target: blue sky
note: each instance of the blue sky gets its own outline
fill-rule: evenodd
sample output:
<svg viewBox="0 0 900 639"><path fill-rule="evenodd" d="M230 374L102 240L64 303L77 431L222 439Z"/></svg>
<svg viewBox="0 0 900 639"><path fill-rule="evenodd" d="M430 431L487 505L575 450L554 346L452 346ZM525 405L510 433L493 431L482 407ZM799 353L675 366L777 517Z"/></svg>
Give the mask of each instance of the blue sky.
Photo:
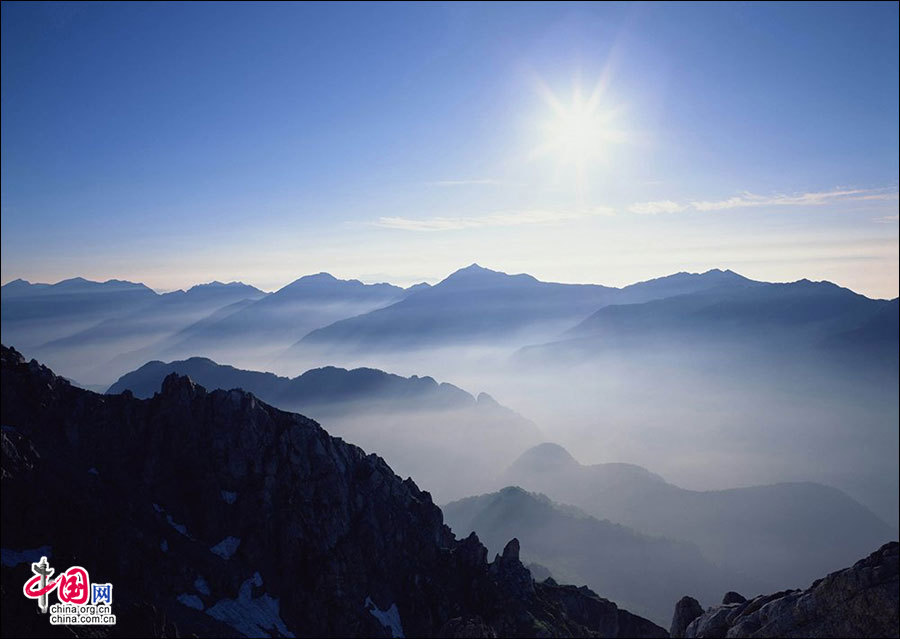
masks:
<svg viewBox="0 0 900 639"><path fill-rule="evenodd" d="M471 262L551 280L621 284L677 271L721 267L768 280L828 279L875 297L898 295L898 4L877 4L432 4L36 4L2 3L2 280L55 281L66 277L127 278L166 290L200 281L240 279L271 290L311 271L401 283L438 279Z"/></svg>

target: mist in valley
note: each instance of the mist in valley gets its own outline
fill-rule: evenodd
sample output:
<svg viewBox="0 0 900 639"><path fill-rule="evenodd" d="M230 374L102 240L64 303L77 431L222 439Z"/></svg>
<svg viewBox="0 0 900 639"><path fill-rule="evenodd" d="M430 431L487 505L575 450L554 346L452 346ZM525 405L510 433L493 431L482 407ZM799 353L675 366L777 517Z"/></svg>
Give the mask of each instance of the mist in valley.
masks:
<svg viewBox="0 0 900 639"><path fill-rule="evenodd" d="M512 537L520 538L524 560L559 580L586 584L661 624L680 592L710 601L727 588L753 593L807 585L819 575L838 569L898 534L898 466L897 301L871 300L826 283L775 285L751 281L728 271L672 275L621 289L549 284L472 265L433 286L404 289L311 275L271 294L247 287L213 288L199 299L143 295L139 307L105 308L93 300L117 292L102 284L86 288L81 306L36 303L15 289L5 293L4 336L26 339L25 356L36 356L80 384L152 398L170 374L184 375L208 389L243 389L275 407L314 418L332 434L382 457L401 478L409 478L446 508L446 521L460 538L474 531L494 553ZM62 323L45 343L23 328L36 318L40 327ZM93 308L95 324L85 328L82 307ZM26 290L39 301L50 295L41 288Z"/></svg>

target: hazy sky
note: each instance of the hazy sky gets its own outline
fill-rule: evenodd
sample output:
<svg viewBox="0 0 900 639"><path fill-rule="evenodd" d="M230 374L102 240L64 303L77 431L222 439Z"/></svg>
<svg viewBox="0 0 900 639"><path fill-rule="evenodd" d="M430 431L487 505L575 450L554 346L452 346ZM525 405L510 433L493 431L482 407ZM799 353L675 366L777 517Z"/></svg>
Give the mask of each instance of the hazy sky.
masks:
<svg viewBox="0 0 900 639"><path fill-rule="evenodd" d="M132 279L165 290L203 281L240 279L270 290L311 271L402 284L437 279L470 262L550 280L623 284L677 271L720 267L768 280L828 279L872 296L898 296L898 4L603 4L493 5L33 4L2 2L2 280L54 281L71 276Z"/></svg>

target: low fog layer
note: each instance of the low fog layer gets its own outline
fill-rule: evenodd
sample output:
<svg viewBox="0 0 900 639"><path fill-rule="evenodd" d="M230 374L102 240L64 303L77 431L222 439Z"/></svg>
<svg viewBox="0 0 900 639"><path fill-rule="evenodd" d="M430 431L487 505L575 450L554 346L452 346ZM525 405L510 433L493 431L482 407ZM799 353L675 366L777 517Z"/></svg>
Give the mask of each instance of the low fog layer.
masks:
<svg viewBox="0 0 900 639"><path fill-rule="evenodd" d="M876 547L896 536L896 531L862 505L838 489L810 482L782 483L713 491L690 491L667 482L662 477L640 466L618 463L582 465L563 448L554 444L543 444L527 451L499 479L501 485L514 485L542 493L559 502L577 506L591 515L620 523L647 535L658 535L695 544L707 559L736 578L735 586L750 590L755 587L767 589L805 586L820 574L841 568L869 547Z"/></svg>

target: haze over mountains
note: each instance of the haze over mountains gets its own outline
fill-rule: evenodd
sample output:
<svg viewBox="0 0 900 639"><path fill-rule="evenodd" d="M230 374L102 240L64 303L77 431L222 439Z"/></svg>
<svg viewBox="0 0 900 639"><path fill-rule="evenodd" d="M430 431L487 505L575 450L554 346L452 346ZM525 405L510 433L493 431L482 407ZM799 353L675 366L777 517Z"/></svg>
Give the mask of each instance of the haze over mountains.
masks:
<svg viewBox="0 0 900 639"><path fill-rule="evenodd" d="M136 397L149 398L159 392L166 377L173 373L186 376L209 389L242 389L279 408L302 413L329 425L330 432L362 445L382 456L401 474L414 477L440 501L459 498L482 490L493 482L498 468L513 462L523 449L542 441L543 435L534 423L500 404L484 392L474 396L451 384L439 383L429 377L403 377L372 369L346 369L331 367L310 370L292 379L271 374L237 369L202 357L167 363L153 361L122 377L108 389L107 394L117 394L129 389Z"/></svg>
<svg viewBox="0 0 900 639"><path fill-rule="evenodd" d="M601 349L665 347L677 341L700 344L700 348L711 349L722 343L739 345L745 348L795 355L807 353L824 361L846 357L852 358L856 364L883 367L888 373L893 362L891 351L898 343L897 331L890 330L898 324L898 300L873 300L827 282L800 281L786 284L773 284L735 280L726 284L640 303L610 305L600 309L565 333L562 341L525 350L532 355L550 356L557 355L584 360Z"/></svg>
<svg viewBox="0 0 900 639"><path fill-rule="evenodd" d="M544 283L527 274L509 275L473 264L452 274L435 286L390 306L313 331L303 338L298 348L317 346L339 350L360 350L366 352L404 348L418 349L483 343L508 345L535 342L565 330L597 309L612 304L631 304L705 289L736 281L749 281L730 272L710 271L701 275L684 273L632 285L621 289L596 285Z"/></svg>
<svg viewBox="0 0 900 639"><path fill-rule="evenodd" d="M291 381L306 371L367 368L411 378L436 378L466 389L484 391L538 427L546 439L558 441L591 462L631 462L658 472L676 484L701 491L777 482L818 482L840 488L895 527L900 521L898 459L898 300L873 300L826 282L763 283L727 270L675 274L620 288L550 283L470 265L432 286L401 287L337 279L323 273L302 278L271 294L240 284L195 287L183 293L160 295L142 285L116 281L96 283L75 279L48 286L15 281L2 287L3 339L81 384L103 389L148 362L210 358L252 371L269 371ZM369 428L369 417L350 423L364 412L345 410L338 427L373 449L395 455L398 468L432 471L458 464L478 448L459 435L441 454L436 444L417 454L428 438L422 433L452 431L447 425L428 431L409 409L370 412L390 416L382 428ZM501 457L494 474L535 442L533 429L492 431L506 434L488 448ZM444 492L454 480L452 472L430 487L443 499L466 496ZM365 439L389 431L395 434L392 444ZM477 432L476 423L465 417L458 432ZM252 383L243 376L227 385L237 387ZM305 400L302 410L325 411ZM357 371L354 383L365 384L366 375Z"/></svg>
<svg viewBox="0 0 900 639"><path fill-rule="evenodd" d="M602 592L622 605L666 627L672 614L672 603L686 592L707 601L716 599L729 589L748 585L752 580L745 577L741 579L709 561L694 544L641 534L631 528L593 517L578 508L557 503L538 493L530 493L518 487L511 486L494 493L467 498L441 506L447 523L459 537L475 532L491 553L501 552L511 532L522 544L521 556L524 563L534 562L548 569L552 577L560 583L584 583L598 592Z"/></svg>
<svg viewBox="0 0 900 639"><path fill-rule="evenodd" d="M869 547L879 546L897 535L894 529L840 490L814 483L782 483L712 491L688 491L639 466L617 463L582 465L563 448L546 442L525 452L498 480L501 485L515 485L544 494L559 503L575 505L589 514L628 526L643 534L661 536L695 544L706 558L730 574L734 587L745 590L803 586L823 571L837 570Z"/></svg>
<svg viewBox="0 0 900 639"><path fill-rule="evenodd" d="M48 636L46 617L34 613L34 602L21 596L21 573L35 552L48 554L56 565L80 561L119 586L114 603L119 622L114 631L125 636L364 636L368 637L441 636L536 636L665 637L665 630L583 587L535 581L519 559L519 541L511 539L491 563L476 535L457 540L429 496L411 479L402 479L380 458L331 435L309 418L275 409L242 390L209 392L189 379L172 374L155 397L145 401L126 394L103 396L74 387L50 370L2 346L2 489L4 633L13 636ZM34 494L40 495L42 508L34 507Z"/></svg>
<svg viewBox="0 0 900 639"><path fill-rule="evenodd" d="M873 300L826 282L764 283L725 270L677 274L622 287L544 283L528 275L508 275L472 264L433 286L400 287L337 279L325 273L301 278L271 294L240 283L202 285L161 295L138 283L68 280L52 286L15 281L2 287L3 339L47 361L80 384L102 384L114 405L145 401L164 406L199 386L224 391L210 404L220 408L229 396L302 413L326 423L330 432L380 454L395 470L447 505L447 521L459 536L475 531L502 559L513 536L523 542L523 560L541 565L557 579L589 584L661 625L677 597L687 593L714 602L727 587L753 593L807 585L813 578L847 565L896 536L898 517L898 300ZM562 446L539 443L558 440L587 463L580 464ZM380 612L392 603L385 598L375 604ZM194 380L174 384L172 375Z"/></svg>

